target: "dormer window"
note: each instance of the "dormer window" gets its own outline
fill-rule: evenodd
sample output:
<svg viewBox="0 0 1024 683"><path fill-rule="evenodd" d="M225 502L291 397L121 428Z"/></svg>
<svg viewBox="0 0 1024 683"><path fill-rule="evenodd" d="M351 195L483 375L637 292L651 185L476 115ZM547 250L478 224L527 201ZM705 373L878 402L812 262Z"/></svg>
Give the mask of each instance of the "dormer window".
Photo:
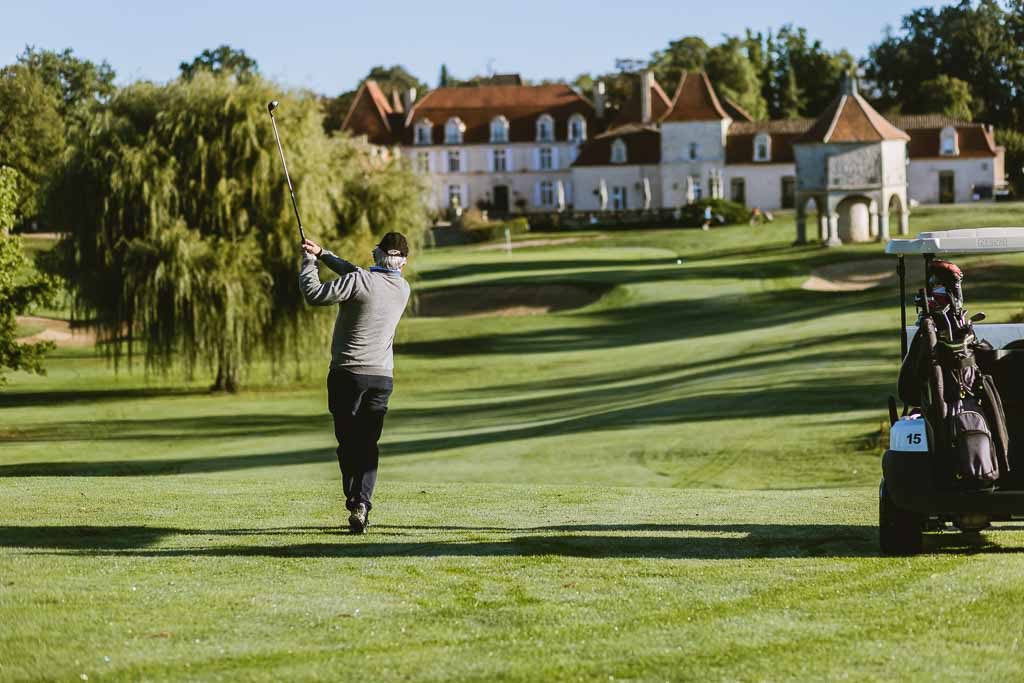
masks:
<svg viewBox="0 0 1024 683"><path fill-rule="evenodd" d="M421 120L415 124L415 144L420 145L428 145L432 143L432 132L433 124L428 120Z"/></svg>
<svg viewBox="0 0 1024 683"><path fill-rule="evenodd" d="M569 124L568 129L570 142L579 144L586 140L586 120L581 114L574 114L569 120Z"/></svg>
<svg viewBox="0 0 1024 683"><path fill-rule="evenodd" d="M957 133L955 127L948 126L942 129L940 136L940 154L943 156L956 156L959 154Z"/></svg>
<svg viewBox="0 0 1024 683"><path fill-rule="evenodd" d="M764 133L760 133L754 137L754 161L761 162L766 162L771 160L771 139L769 135Z"/></svg>
<svg viewBox="0 0 1024 683"><path fill-rule="evenodd" d="M536 126L536 139L540 142L550 142L554 141L554 120L550 115L544 114L537 119Z"/></svg>
<svg viewBox="0 0 1024 683"><path fill-rule="evenodd" d="M695 142L690 142L688 149L688 158L691 160L696 160L698 157L698 144Z"/></svg>
<svg viewBox="0 0 1024 683"><path fill-rule="evenodd" d="M490 128L490 143L504 143L508 141L509 129L509 123L506 117L502 116L497 116L491 121Z"/></svg>
<svg viewBox="0 0 1024 683"><path fill-rule="evenodd" d="M461 144L463 141L463 134L465 130L465 124L457 117L453 117L446 122L445 127L445 144Z"/></svg>
<svg viewBox="0 0 1024 683"><path fill-rule="evenodd" d="M621 138L618 138L613 141L611 148L611 163L620 164L626 163L627 159L627 150L626 145Z"/></svg>

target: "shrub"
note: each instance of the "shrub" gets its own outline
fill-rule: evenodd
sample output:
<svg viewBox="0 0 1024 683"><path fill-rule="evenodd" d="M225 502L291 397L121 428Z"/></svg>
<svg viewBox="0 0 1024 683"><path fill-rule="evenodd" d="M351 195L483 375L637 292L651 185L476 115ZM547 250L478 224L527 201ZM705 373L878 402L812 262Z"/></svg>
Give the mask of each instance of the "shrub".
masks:
<svg viewBox="0 0 1024 683"><path fill-rule="evenodd" d="M749 218L749 211L744 205L737 202L721 199L706 198L698 201L681 208L680 225L687 227L700 227L705 221L705 209L710 206L713 216L712 225L745 223Z"/></svg>
<svg viewBox="0 0 1024 683"><path fill-rule="evenodd" d="M530 225L526 217L519 217L501 221L478 223L472 226L464 224L465 232L472 242L479 242L492 241L504 239L506 227L511 235L524 234L530 231Z"/></svg>

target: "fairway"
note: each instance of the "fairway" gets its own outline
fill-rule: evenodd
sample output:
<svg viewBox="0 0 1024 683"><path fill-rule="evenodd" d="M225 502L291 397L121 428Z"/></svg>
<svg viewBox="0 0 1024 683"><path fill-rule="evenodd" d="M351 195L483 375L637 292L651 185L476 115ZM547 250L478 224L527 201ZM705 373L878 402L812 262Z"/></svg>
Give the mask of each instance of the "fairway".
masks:
<svg viewBox="0 0 1024 683"><path fill-rule="evenodd" d="M525 235L511 254L470 245L414 254L415 290L476 292L554 285L590 292L577 308L544 314L405 318L396 343L396 387L384 435L378 496L367 536L349 536L323 386L328 352L310 361L303 376L258 365L238 395L209 394L210 377L146 376L141 367L116 374L89 346L62 346L48 359L46 378L15 373L0 393L0 680L524 680L1011 680L1023 677L1024 525L973 536L951 533L929 537L923 557L883 559L877 552L877 485L899 355L898 296L892 285L858 291L814 292L801 287L816 267L880 258L881 245L793 247L793 218L783 215L774 225L711 230L648 230ZM1024 258L964 259L967 306L1003 323L1024 309ZM985 205L915 211L912 230L1024 224L1024 205Z"/></svg>

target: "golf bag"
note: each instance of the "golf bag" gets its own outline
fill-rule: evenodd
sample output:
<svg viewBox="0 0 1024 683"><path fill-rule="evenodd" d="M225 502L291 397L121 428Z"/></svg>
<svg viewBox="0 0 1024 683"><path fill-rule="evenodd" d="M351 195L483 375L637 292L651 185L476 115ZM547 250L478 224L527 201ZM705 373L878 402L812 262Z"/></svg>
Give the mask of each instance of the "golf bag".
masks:
<svg viewBox="0 0 1024 683"><path fill-rule="evenodd" d="M969 322L959 325L951 322L945 310L921 315L920 325L900 372L899 391L901 398L908 403L921 406L931 429L934 453L938 456L936 471L941 480L952 481L964 489L991 488L1001 476L1009 472L1009 438L1001 399L991 377L981 372L976 362L975 351L992 349L988 342L978 341ZM936 317L944 323L942 333L937 332Z"/></svg>

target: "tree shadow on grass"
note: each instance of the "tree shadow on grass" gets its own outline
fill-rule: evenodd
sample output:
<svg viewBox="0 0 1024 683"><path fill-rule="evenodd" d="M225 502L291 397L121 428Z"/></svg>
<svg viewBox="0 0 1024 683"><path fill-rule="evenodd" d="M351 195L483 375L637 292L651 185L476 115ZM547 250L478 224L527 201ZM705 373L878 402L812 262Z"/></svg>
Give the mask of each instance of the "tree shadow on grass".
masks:
<svg viewBox="0 0 1024 683"><path fill-rule="evenodd" d="M221 536L236 539L241 536L282 536L282 529L207 530L136 526L88 527L0 527L0 547L69 552L78 555L164 557L297 557L320 558L423 557L558 556L596 558L719 559L818 557L857 557L874 555L873 528L853 525L700 524L636 525L564 525L548 527L497 529L492 531L505 537L486 540L460 540L457 533L446 531L447 538L428 537L415 540L378 541L372 536L352 536L335 528L297 528L287 535L307 535L318 532L331 537L330 542L227 544L209 544ZM206 543L196 547L158 547L177 538L186 544L198 537Z"/></svg>
<svg viewBox="0 0 1024 683"><path fill-rule="evenodd" d="M284 558L461 557L555 556L589 558L688 559L714 560L803 558L812 557L849 558L878 556L876 527L851 524L705 524L572 524L534 527L384 526L373 527L378 538L402 537L401 531L411 531L420 538L410 541L377 540L374 536L353 536L333 527L307 527L227 529L192 529L138 526L0 526L0 548L15 548L37 553L53 552L89 556L120 556L162 558L200 558L253 557ZM1021 553L1024 548L998 546L985 538L965 541L962 534L929 535L925 551L932 554ZM330 542L217 544L218 539L306 536L312 534L330 536ZM458 535L489 533L504 537L485 540L459 540ZM206 543L198 545L159 547L177 541L186 543L197 538Z"/></svg>
<svg viewBox="0 0 1024 683"><path fill-rule="evenodd" d="M336 462L333 448L324 448L225 456L207 456L188 458L161 458L121 460L28 462L0 465L0 478L31 477L118 477L196 474L207 474L265 467Z"/></svg>
<svg viewBox="0 0 1024 683"><path fill-rule="evenodd" d="M819 376L792 383L771 386L743 387L719 392L680 391L668 396L652 396L650 382L627 387L600 388L582 396L550 396L537 404L533 398L504 407L509 423L471 432L389 440L382 444L382 456L391 457L494 445L515 441L632 428L640 426L795 415L822 416L840 409L844 412L878 407L879 378L868 376L856 381L844 378L841 383L828 376ZM130 476L218 472L260 467L330 461L334 456L330 447L323 448L210 457L94 461L32 462L0 465L0 477L61 476ZM198 433L212 434L203 430L203 418L194 418L192 428ZM529 416L544 415L544 410L553 411L545 421ZM501 410L496 406L484 406L483 410ZM656 380L659 389L668 380ZM452 418L441 409L437 414ZM316 421L325 421L324 416L316 416Z"/></svg>
<svg viewBox="0 0 1024 683"><path fill-rule="evenodd" d="M490 354L531 354L617 348L669 341L683 342L717 335L755 332L760 329L790 325L821 319L834 314L876 310L894 301L889 295L876 292L844 293L823 293L795 289L791 290L728 294L714 297L653 302L573 314L560 325L540 327L519 332L500 332L454 336L396 344L396 350L403 354L428 357L439 356Z"/></svg>
<svg viewBox="0 0 1024 683"><path fill-rule="evenodd" d="M187 397L211 394L208 389L190 388L126 388L94 390L87 389L34 391L0 391L0 409L30 406L62 406L79 403L93 403L123 400L133 400L163 397Z"/></svg>
<svg viewBox="0 0 1024 683"><path fill-rule="evenodd" d="M316 412L306 415L267 413L249 413L230 415L192 415L185 417L166 417L147 419L111 419L53 422L25 427L9 433L0 432L0 443L15 443L77 441L131 441L154 442L242 438L256 436L271 437L331 428L331 417L325 412Z"/></svg>

